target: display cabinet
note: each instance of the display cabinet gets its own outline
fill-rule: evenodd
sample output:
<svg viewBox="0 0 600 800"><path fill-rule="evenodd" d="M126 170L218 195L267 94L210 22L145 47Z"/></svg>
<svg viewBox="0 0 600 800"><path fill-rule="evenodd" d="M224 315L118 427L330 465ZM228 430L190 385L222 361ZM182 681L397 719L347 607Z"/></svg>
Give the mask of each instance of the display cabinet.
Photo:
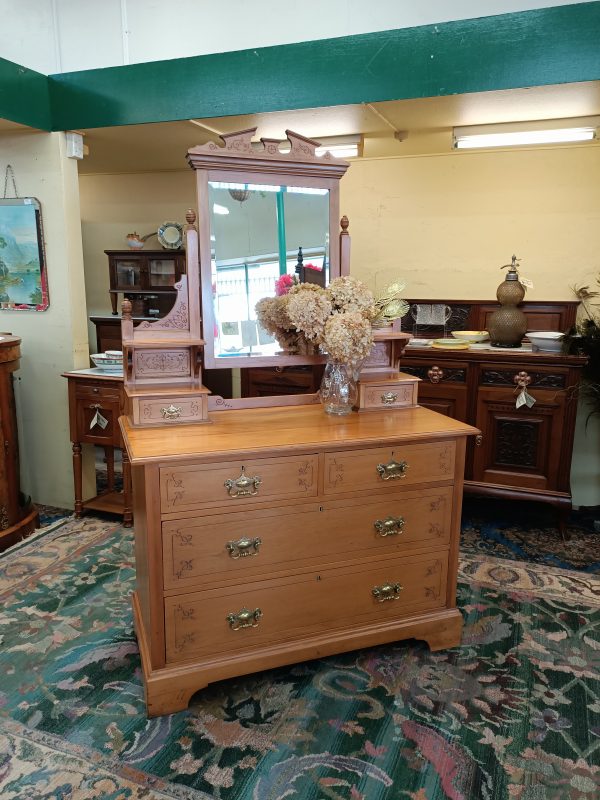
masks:
<svg viewBox="0 0 600 800"><path fill-rule="evenodd" d="M109 263L110 296L113 315L117 315L119 294L131 299L135 316L163 317L170 309L175 297L175 285L185 273L185 253L184 249L174 250L105 250Z"/></svg>

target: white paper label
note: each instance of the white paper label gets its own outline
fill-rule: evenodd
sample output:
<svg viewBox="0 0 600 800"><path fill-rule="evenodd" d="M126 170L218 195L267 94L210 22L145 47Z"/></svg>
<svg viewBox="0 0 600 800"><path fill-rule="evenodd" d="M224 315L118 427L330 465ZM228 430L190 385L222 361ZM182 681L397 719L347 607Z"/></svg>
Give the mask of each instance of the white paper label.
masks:
<svg viewBox="0 0 600 800"><path fill-rule="evenodd" d="M525 405L530 408L534 405L536 401L534 397L529 394L525 389L522 389L517 397L516 402L516 407L517 409Z"/></svg>
<svg viewBox="0 0 600 800"><path fill-rule="evenodd" d="M524 286L527 288L532 289L534 288L534 284L531 280L521 276L519 278L519 282Z"/></svg>
<svg viewBox="0 0 600 800"><path fill-rule="evenodd" d="M103 430L107 427L108 421L97 409L96 412L90 423L90 431L97 425Z"/></svg>

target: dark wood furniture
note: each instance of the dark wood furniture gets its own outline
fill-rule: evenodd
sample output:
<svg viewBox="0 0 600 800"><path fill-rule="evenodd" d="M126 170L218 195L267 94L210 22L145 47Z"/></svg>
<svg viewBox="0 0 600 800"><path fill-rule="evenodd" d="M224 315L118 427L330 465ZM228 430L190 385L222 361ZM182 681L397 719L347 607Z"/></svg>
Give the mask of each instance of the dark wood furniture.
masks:
<svg viewBox="0 0 600 800"><path fill-rule="evenodd" d="M126 417L120 420L132 465L135 509L136 590L133 597L135 627L140 648L148 716L182 711L194 692L212 682L277 666L412 637L426 640L433 651L459 644L463 619L455 606L465 441L478 430L422 408L376 411L333 419L318 406L300 405L212 412L209 426L134 427Z"/></svg>
<svg viewBox="0 0 600 800"><path fill-rule="evenodd" d="M24 497L20 489L18 434L14 393L13 388L13 372L19 368L21 339L6 333L0 333L0 433L4 445L0 450L0 550L3 550L31 534L39 525L38 511L28 498Z"/></svg>
<svg viewBox="0 0 600 800"><path fill-rule="evenodd" d="M534 500L549 503L561 509L561 530L571 505L570 472L577 406L577 387L585 357L532 351L529 347L511 349L497 348L486 350L443 351L427 347L408 347L402 359L401 370L422 378L418 393L419 404L480 428L481 436L467 448L465 480L465 491L474 494L512 499ZM521 306L529 318L529 330L566 330L574 322L577 303L530 303ZM496 306L492 303L450 301L448 305L461 307L454 321L455 329L484 330L486 319ZM515 406L517 395L523 386L536 399L533 408Z"/></svg>
<svg viewBox="0 0 600 800"><path fill-rule="evenodd" d="M123 295L131 300L133 305L133 316L138 317L148 316L149 309L156 309L162 317L171 309L175 296L174 286L185 272L185 250L143 250L127 249L129 250L106 250L109 266L110 295L113 315L117 315L118 299L119 295Z"/></svg>
<svg viewBox="0 0 600 800"><path fill-rule="evenodd" d="M72 442L75 501L75 516L80 517L86 509L118 514L122 514L125 527L132 526L131 481L128 457L123 445L118 419L124 411L123 377L107 373L103 374L98 370L79 370L62 374L68 381L70 436ZM82 444L98 445L104 447L108 483L106 490L87 500L82 499ZM114 448L122 449L123 492L115 490ZM105 427L93 421L97 411L107 423Z"/></svg>

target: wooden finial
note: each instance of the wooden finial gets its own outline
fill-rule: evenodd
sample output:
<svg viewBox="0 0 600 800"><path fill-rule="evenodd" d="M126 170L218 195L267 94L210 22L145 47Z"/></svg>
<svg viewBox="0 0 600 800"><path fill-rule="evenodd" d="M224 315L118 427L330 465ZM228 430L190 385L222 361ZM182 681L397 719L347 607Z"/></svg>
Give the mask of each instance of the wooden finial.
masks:
<svg viewBox="0 0 600 800"><path fill-rule="evenodd" d="M343 233L347 233L347 230L349 226L349 221L348 217L345 215L341 218L340 223L340 225Z"/></svg>
<svg viewBox="0 0 600 800"><path fill-rule="evenodd" d="M194 227L195 227L195 223L197 218L195 210L191 208L187 210L185 217L187 222L189 226Z"/></svg>
<svg viewBox="0 0 600 800"><path fill-rule="evenodd" d="M131 319L132 309L132 304L130 300L124 299L121 304L122 318L129 320Z"/></svg>

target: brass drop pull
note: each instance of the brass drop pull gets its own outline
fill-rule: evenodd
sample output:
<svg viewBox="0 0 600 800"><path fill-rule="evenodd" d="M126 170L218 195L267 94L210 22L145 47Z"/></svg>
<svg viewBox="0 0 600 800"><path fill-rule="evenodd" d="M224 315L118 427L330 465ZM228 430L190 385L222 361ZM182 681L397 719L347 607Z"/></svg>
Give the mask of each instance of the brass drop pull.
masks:
<svg viewBox="0 0 600 800"><path fill-rule="evenodd" d="M483 441L483 436L482 434L478 434L475 438L475 446L479 447L482 445Z"/></svg>
<svg viewBox="0 0 600 800"><path fill-rule="evenodd" d="M258 537L250 538L244 537L237 540L227 542L226 547L231 558L234 559L258 555L259 548L263 541Z"/></svg>
<svg viewBox="0 0 600 800"><path fill-rule="evenodd" d="M90 404L89 407L92 410L98 410L102 409L102 405L98 403L94 403L96 404Z"/></svg>
<svg viewBox="0 0 600 800"><path fill-rule="evenodd" d="M381 400L383 404L388 405L394 404L398 400L398 395L392 392L388 392L381 395Z"/></svg>
<svg viewBox="0 0 600 800"><path fill-rule="evenodd" d="M236 479L228 479L223 483L230 497L237 498L257 495L261 480L259 476L250 477L245 474L245 468L242 466L241 475Z"/></svg>
<svg viewBox="0 0 600 800"><path fill-rule="evenodd" d="M395 517L389 516L384 520L378 520L374 522L374 526L379 536L384 537L396 535L400 534L403 530L405 522L404 517Z"/></svg>
<svg viewBox="0 0 600 800"><path fill-rule="evenodd" d="M429 378L431 383L435 383L436 384L440 382L443 378L445 373L443 369L436 365L428 370L427 374Z"/></svg>
<svg viewBox="0 0 600 800"><path fill-rule="evenodd" d="M393 460L386 464L378 464L376 467L377 472L384 481L406 478L406 472L409 466L408 462L404 461L398 462Z"/></svg>
<svg viewBox="0 0 600 800"><path fill-rule="evenodd" d="M372 587L372 596L379 602L383 602L391 600L395 600L399 599L400 593L403 589L402 585L398 582Z"/></svg>
<svg viewBox="0 0 600 800"><path fill-rule="evenodd" d="M513 376L513 381L518 388L525 389L531 383L532 379L526 371L521 370Z"/></svg>
<svg viewBox="0 0 600 800"><path fill-rule="evenodd" d="M245 628L258 627L259 621L262 616L262 611L259 607L252 611L244 607L238 613L229 613L226 618L232 630L236 631Z"/></svg>
<svg viewBox="0 0 600 800"><path fill-rule="evenodd" d="M160 408L160 412L162 416L165 420L169 420L176 419L180 417L182 413L182 408L172 404L169 406Z"/></svg>

